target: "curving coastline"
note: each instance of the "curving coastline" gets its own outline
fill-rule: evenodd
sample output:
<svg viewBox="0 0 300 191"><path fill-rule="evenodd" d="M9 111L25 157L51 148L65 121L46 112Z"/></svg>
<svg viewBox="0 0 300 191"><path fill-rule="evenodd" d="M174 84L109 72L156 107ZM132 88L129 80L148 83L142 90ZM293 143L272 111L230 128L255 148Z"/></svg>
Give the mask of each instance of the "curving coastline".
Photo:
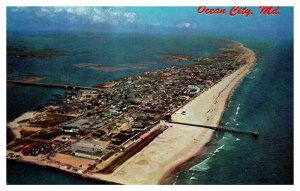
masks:
<svg viewBox="0 0 300 191"><path fill-rule="evenodd" d="M122 184L167 184L171 173L183 164L205 152L206 146L210 141L213 136L214 132L213 130L201 128L172 124L172 126L162 133L141 151L129 159L111 174L105 175L97 173L89 174L85 174L85 176L89 177ZM223 79L218 83L195 98L172 115L173 120L178 120L182 122L197 123L208 125L218 125L221 119L232 91L238 84L248 73L255 64L255 55L253 51L245 47L240 42L233 42L239 48L243 49L243 54L240 55L238 59L242 59L246 61L246 64L236 71ZM181 111L186 111L186 115L181 115Z"/></svg>
<svg viewBox="0 0 300 191"><path fill-rule="evenodd" d="M220 105L215 107L218 107L220 115L219 114L216 118L216 122L212 122L210 123L208 122L209 125L219 125L226 107L234 90L243 79L251 70L254 67L256 58L255 59L255 55L253 51L245 47L240 43L238 42L234 42L240 44L248 53L247 53L249 57L249 61L246 66L245 66L240 69L242 71L235 71L238 72L238 73L226 87L221 94L220 93L216 99L216 100L221 96L222 96ZM162 178L160 179L159 184L168 184L171 174L183 165L192 160L196 157L198 157L206 153L207 149L207 146L213 137L213 135L214 131L210 134L210 138L208 142L195 153L188 158L180 164L174 165L170 170L166 172Z"/></svg>
<svg viewBox="0 0 300 191"><path fill-rule="evenodd" d="M212 137L214 132L213 130L179 125L172 125L173 127L169 128L162 133L148 145L135 155L130 158L120 166L112 174L106 174L86 172L79 173L84 177L122 184L163 184L167 183L169 175L181 165L195 157L200 155L205 152L205 147ZM220 121L231 93L243 77L246 76L255 63L255 54L249 49L245 47L240 43L234 42L235 47L243 51L237 59L245 60L246 64L231 74L226 77L209 89L196 97L191 101L185 105L172 115L172 119L183 122L198 123L206 125L218 125ZM50 165L45 161L32 157L28 157L23 161L46 166L51 166L66 171L73 172L58 165L52 164ZM186 111L186 115L181 115L182 111Z"/></svg>

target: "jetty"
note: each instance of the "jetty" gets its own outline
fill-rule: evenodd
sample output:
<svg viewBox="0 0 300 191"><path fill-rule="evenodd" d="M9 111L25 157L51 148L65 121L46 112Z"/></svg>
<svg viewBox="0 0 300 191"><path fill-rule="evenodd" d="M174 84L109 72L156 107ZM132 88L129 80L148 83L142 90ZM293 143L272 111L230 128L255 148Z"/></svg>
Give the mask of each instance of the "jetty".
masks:
<svg viewBox="0 0 300 191"><path fill-rule="evenodd" d="M73 85L59 84L43 83L28 82L24 82L15 80L7 80L7 83L20 84L20 85L35 86L43 87L54 88L64 89L73 90L82 90L80 89L87 90L91 90L100 91L101 89L94 87L83 86Z"/></svg>

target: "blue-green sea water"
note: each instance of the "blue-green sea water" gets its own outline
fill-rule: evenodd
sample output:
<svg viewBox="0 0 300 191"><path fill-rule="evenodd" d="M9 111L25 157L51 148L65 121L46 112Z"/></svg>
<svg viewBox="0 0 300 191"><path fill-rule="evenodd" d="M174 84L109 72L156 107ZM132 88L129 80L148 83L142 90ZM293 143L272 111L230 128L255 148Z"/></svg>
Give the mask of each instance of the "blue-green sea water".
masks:
<svg viewBox="0 0 300 191"><path fill-rule="evenodd" d="M293 43L290 41L282 41L280 42L270 42L257 45L248 43L248 46L254 50L258 56L256 65L250 74L246 76L234 92L231 98L222 120L221 125L233 127L237 129L249 130L253 131L258 130L260 135L257 140L249 136L224 133L218 133L208 148L208 152L204 156L194 160L174 175L172 184L293 184Z"/></svg>
<svg viewBox="0 0 300 191"><path fill-rule="evenodd" d="M222 120L222 124L239 129L254 130L259 130L260 136L257 140L244 135L217 133L208 148L207 154L192 161L178 169L172 178L170 184L293 184L293 40L280 40L274 39L250 41L246 39L238 39L244 44L254 50L257 55L257 64L251 72L240 84L233 93ZM165 54L182 53L197 56L209 56L215 54L225 41L216 38L195 36L139 35L128 35L52 34L36 34L32 35L8 34L8 47L25 47L33 49L55 48L69 52L71 56L62 56L42 58L8 59L7 74L8 78L24 75L42 77L41 82L62 83L85 85L91 86L111 80L126 77L139 72L150 71L176 65L176 63L167 64L162 62ZM97 182L51 169L7 160L7 184L103 184L103 182ZM62 90L22 86L18 85L7 85L7 121L11 120L26 111L37 109L43 104L48 103L54 93L62 93ZM105 72L86 67L76 67L76 64L89 63L99 66L125 68L118 71ZM182 63L179 65L185 65L191 63Z"/></svg>

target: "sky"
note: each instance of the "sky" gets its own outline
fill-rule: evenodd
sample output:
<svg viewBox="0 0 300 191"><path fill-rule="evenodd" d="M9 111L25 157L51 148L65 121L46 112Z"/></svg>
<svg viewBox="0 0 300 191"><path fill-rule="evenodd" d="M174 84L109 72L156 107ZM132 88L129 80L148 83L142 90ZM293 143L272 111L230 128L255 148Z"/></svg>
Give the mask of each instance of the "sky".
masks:
<svg viewBox="0 0 300 191"><path fill-rule="evenodd" d="M271 16L263 15L259 15L259 7L247 7L253 10L253 15L247 17L244 15L239 15L232 17L227 15L231 7L206 7L209 8L226 8L227 14L223 15L206 15L197 13L197 7L7 7L7 31L72 31L95 32L104 33L108 32L123 33L191 33L237 35L241 36L250 34L264 36L293 36L293 7L280 7L280 14Z"/></svg>

